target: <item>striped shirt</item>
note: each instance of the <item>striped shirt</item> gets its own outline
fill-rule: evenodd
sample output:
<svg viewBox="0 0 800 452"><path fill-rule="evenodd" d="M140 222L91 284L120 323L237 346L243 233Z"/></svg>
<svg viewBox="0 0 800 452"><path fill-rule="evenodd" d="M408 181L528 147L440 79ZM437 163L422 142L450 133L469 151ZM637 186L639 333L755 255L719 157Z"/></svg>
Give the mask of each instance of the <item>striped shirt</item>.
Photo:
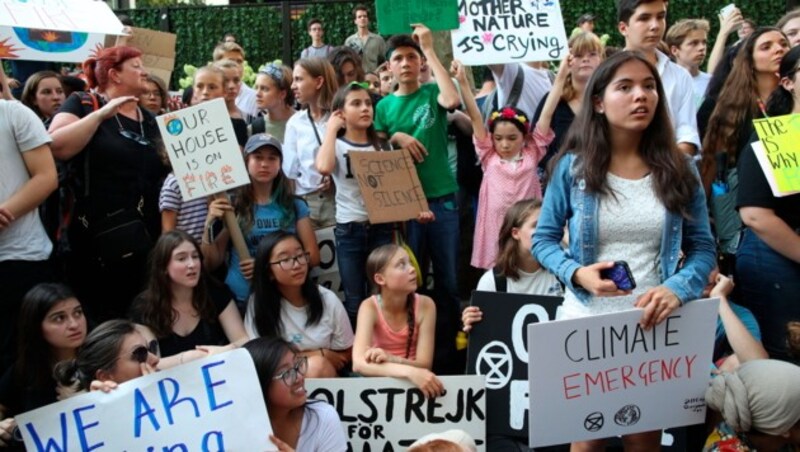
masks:
<svg viewBox="0 0 800 452"><path fill-rule="evenodd" d="M165 180L162 187L159 198L159 209L161 212L166 211L173 211L177 213L176 229L186 232L193 237L199 242L202 240L202 235L208 210L208 204L206 198L199 198L188 202L183 201L177 179L173 173L170 173Z"/></svg>

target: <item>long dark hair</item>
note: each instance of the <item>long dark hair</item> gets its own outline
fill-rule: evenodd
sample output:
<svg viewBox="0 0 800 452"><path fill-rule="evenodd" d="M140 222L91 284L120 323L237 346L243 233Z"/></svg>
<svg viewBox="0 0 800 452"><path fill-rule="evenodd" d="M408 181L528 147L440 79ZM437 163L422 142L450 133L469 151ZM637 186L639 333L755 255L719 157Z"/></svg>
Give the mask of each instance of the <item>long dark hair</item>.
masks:
<svg viewBox="0 0 800 452"><path fill-rule="evenodd" d="M346 104L347 97L350 93L362 91L367 93L368 97L370 94L369 90L358 84L347 84L338 89L332 101L332 111L343 110ZM385 140L381 140L375 130L373 121L367 129L367 136L370 143L377 150L385 149L386 145ZM340 136L344 134L344 130L340 131ZM373 105L373 120L374 118L374 111L375 105Z"/></svg>
<svg viewBox="0 0 800 452"><path fill-rule="evenodd" d="M496 261L496 266L501 274L509 278L516 280L520 278L519 267L519 241L513 237L513 230L522 226L533 213L542 208L542 202L537 199L526 199L515 202L506 212L499 234L498 246L499 250Z"/></svg>
<svg viewBox="0 0 800 452"><path fill-rule="evenodd" d="M60 302L76 297L70 288L62 284L54 283L43 283L35 286L27 292L21 305L18 320L17 361L15 367L15 384L20 387L45 387L52 382L53 365L56 358L51 345L45 339L42 332L42 324L49 311Z"/></svg>
<svg viewBox="0 0 800 452"><path fill-rule="evenodd" d="M270 202L274 204L281 214L280 227L284 229L293 228L297 218L295 206L295 201L297 198L293 195L294 191L291 183L284 173L282 168L279 168L277 175L273 180L271 186ZM246 235L253 228L255 220L254 216L255 202L255 190L252 183L240 188L234 201L234 208L240 228ZM264 146L279 154L281 161L281 165L283 162L283 153L269 146ZM252 152L245 157L246 162L251 158Z"/></svg>
<svg viewBox="0 0 800 452"><path fill-rule="evenodd" d="M792 112L794 108L794 100L793 93L787 90L780 84L772 93L768 99L766 107L767 113L771 116L776 116L788 114ZM798 70L798 64L800 61L800 47L795 47L785 54L781 62L779 73L780 78L792 78Z"/></svg>
<svg viewBox="0 0 800 452"><path fill-rule="evenodd" d="M677 148L661 80L656 69L640 52L623 51L615 54L599 65L588 82L582 106L569 132L562 148L562 154L566 151L576 153L579 173L585 180L587 190L604 195L611 195L606 179L611 160L611 146L609 125L606 116L595 111L594 101L602 98L606 89L621 66L629 62L638 61L648 68L655 80L659 100L653 119L643 132L639 147L640 155L651 171L654 192L667 210L688 217L688 209L698 184L685 157Z"/></svg>
<svg viewBox="0 0 800 452"><path fill-rule="evenodd" d="M64 361L55 366L54 377L61 385L70 387L77 385L77 389L82 390L88 389L92 380L96 379L97 371L102 370L109 371L113 370L117 362L117 358L124 341L127 336L136 332L135 325L127 320L117 319L104 322L92 331L87 337L83 345L78 351L75 359Z"/></svg>
<svg viewBox="0 0 800 452"><path fill-rule="evenodd" d="M264 236L261 240L256 251L252 292L254 298L253 309L253 317L256 330L261 337L281 337L283 329L280 316L282 295L272 272L271 256L273 250L277 245L285 240L294 239L303 247L302 241L294 234L283 231L275 231ZM307 318L306 327L317 324L322 318L324 307L319 288L312 280L309 270L301 288L301 293L306 303Z"/></svg>
<svg viewBox="0 0 800 452"><path fill-rule="evenodd" d="M268 394L270 386L284 356L288 351L297 355L298 351L295 346L279 337L260 337L245 343L242 347L251 355L262 391L265 404L269 405Z"/></svg>
<svg viewBox="0 0 800 452"><path fill-rule="evenodd" d="M763 35L770 32L782 33L778 28L762 27L753 32L744 42L733 61L732 69L720 91L715 108L710 116L703 141L703 153L701 165L701 172L704 186L708 190L717 172L716 154L721 153L727 154L729 165L736 166L735 158L739 151L740 133L745 130L742 126L756 115L758 110L758 85L753 56L757 40Z"/></svg>
<svg viewBox="0 0 800 452"><path fill-rule="evenodd" d="M368 279L376 294L380 294L380 288L375 282L375 275L383 272L394 255L403 248L395 244L387 244L377 248L370 253L365 264L365 268ZM414 302L417 295L413 292L407 295L406 304L408 332L408 336L406 348L405 358L409 358L415 329L415 319Z"/></svg>
<svg viewBox="0 0 800 452"><path fill-rule="evenodd" d="M169 276L167 268L171 260L173 251L184 242L189 242L199 254L201 262L203 258L200 247L192 236L180 230L172 230L161 235L150 254L149 265L149 274L146 289L136 300L133 317L147 326L153 331L157 338L164 338L169 336L173 333L172 326L178 316L178 312L172 307L172 281ZM217 322L217 314L209 294L204 267L199 269L200 277L197 285L192 292L192 305L202 320L212 323Z"/></svg>

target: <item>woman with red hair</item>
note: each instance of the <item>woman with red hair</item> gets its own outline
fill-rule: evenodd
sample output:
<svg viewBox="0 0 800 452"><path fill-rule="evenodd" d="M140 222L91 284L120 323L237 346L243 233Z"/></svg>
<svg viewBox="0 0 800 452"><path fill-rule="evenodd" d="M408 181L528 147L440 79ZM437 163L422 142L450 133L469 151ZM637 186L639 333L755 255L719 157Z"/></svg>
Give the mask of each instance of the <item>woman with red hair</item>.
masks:
<svg viewBox="0 0 800 452"><path fill-rule="evenodd" d="M140 292L144 280L147 254L160 233L160 215L158 209L159 189L167 171L159 156L160 138L154 115L138 106L138 97L146 92L148 74L143 64L140 51L131 47L120 46L104 49L83 63L83 69L92 92L77 92L68 98L54 117L49 130L53 138L52 149L56 159L69 161L76 176L70 185L76 199L67 231L71 254L67 257L68 279L80 298L85 301L90 314L100 321L124 316L134 296Z"/></svg>

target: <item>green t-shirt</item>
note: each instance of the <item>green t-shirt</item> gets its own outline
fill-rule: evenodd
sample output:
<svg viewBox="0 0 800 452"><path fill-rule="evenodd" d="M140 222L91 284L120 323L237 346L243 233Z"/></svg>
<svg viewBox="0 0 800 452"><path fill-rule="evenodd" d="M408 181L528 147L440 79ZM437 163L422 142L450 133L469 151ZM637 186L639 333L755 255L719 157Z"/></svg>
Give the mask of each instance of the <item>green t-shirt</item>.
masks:
<svg viewBox="0 0 800 452"><path fill-rule="evenodd" d="M391 93L377 104L374 124L376 131L386 133L390 137L397 132L409 134L421 142L429 153L422 163L416 163L417 170L426 198L435 198L453 193L458 190L456 181L448 162L446 109L440 106L437 99L440 92L439 87L434 83L422 85L415 93L399 96Z"/></svg>

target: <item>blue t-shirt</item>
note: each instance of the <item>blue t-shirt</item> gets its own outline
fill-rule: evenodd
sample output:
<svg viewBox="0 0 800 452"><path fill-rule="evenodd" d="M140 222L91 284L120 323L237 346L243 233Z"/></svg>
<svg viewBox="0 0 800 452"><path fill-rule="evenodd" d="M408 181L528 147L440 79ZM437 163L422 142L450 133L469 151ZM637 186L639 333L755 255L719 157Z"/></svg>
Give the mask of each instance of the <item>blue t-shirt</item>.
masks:
<svg viewBox="0 0 800 452"><path fill-rule="evenodd" d="M269 233L279 230L296 233L296 223L291 224L287 227L282 227L284 215L275 203L254 206L254 223L251 229L244 237L251 256L255 256L257 247L261 239ZM231 247L228 271L225 282L233 293L235 299L240 306L244 306L249 295L250 285L239 270L240 258L235 248ZM295 206L295 214L298 220L309 216L309 208L303 199L296 198L294 202Z"/></svg>

